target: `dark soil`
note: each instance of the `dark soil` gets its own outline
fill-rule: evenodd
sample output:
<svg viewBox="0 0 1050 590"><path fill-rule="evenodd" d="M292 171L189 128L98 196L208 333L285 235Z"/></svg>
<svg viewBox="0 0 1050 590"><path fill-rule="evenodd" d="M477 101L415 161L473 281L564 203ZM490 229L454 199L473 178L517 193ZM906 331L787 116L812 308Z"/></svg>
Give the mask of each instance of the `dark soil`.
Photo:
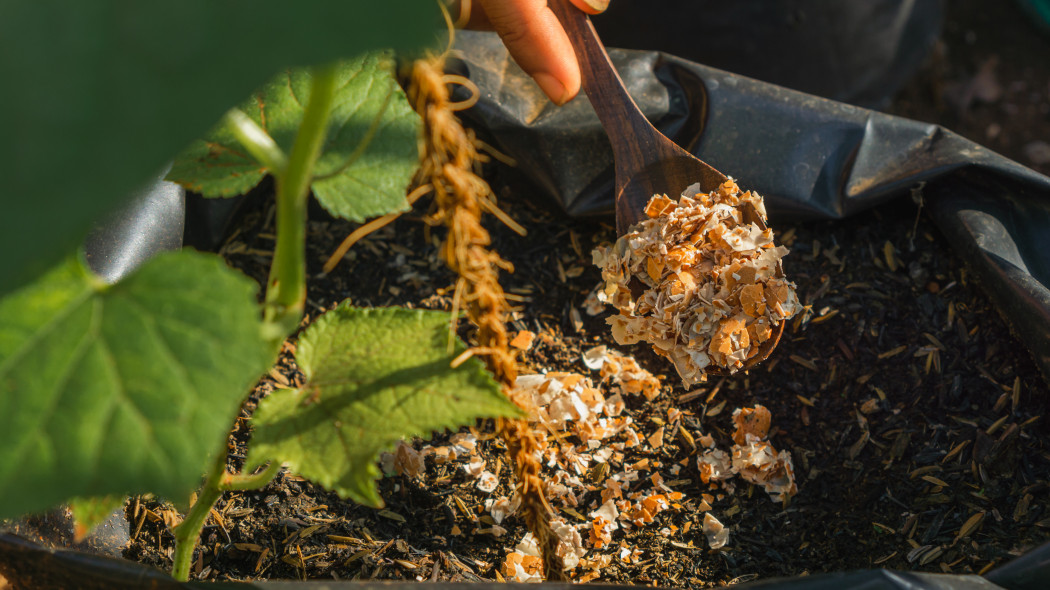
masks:
<svg viewBox="0 0 1050 590"><path fill-rule="evenodd" d="M731 529L729 544L721 551L708 550L697 500L707 488L698 482L693 448L681 437L670 437L651 457L666 468L687 460L679 475L662 474L686 495L681 509L664 511L651 526L614 534L615 543L641 551L634 563L613 559L600 581L705 586L765 578L880 567L933 572L980 573L1050 538L1048 388L1042 375L945 240L909 199L901 200L845 222L771 226L791 250L784 267L810 311L790 325L773 357L748 375L712 380L686 402L671 365L642 347L615 347L602 316L574 315L600 277L589 263L591 247L614 237L608 223L568 220L529 204L529 193L518 188L501 195L501 205L529 231L525 238L493 223L494 247L517 269L502 281L519 306L513 325L541 335L522 358L523 371L560 370L589 374L580 361L581 351L602 343L633 355L649 370L664 377L661 395L651 404L638 397L626 401L641 434L654 431L674 405L684 412L681 429L712 434L725 447L732 409L762 403L773 413L772 444L793 454L799 493L786 505L774 503L760 490L744 484L713 505L713 513ZM488 525L483 495L457 467L429 462L424 478L389 477L378 483L387 504L384 512L354 505L286 473L261 491L226 494L203 533L195 573L202 580L353 578L466 580L495 579L505 554L526 532L519 518L509 517L503 538L477 532ZM950 3L944 41L935 57L893 105L893 113L939 123L1047 174L1050 164L1033 165L1025 146L1050 136L1050 42L1036 34L1012 6L960 0ZM356 305L449 309L454 276L436 259L437 230L430 231L417 210L359 244L333 274L322 277L319 266L353 226L316 215L310 234L310 314L314 316L349 297ZM168 571L174 542L164 523L175 511L150 500L134 500L128 507L135 540L125 556ZM224 250L233 265L262 280L273 243L271 206L265 203L246 214ZM991 70L1002 90L994 100L959 100L958 89L987 82ZM286 363L258 388L261 396L277 381L295 382L297 373ZM498 440L483 440L481 454L493 464L503 454ZM241 446L248 433L242 420L234 439ZM657 531L670 524L679 528L669 536ZM492 425L478 426L482 440ZM238 446L231 463L244 457Z"/></svg>

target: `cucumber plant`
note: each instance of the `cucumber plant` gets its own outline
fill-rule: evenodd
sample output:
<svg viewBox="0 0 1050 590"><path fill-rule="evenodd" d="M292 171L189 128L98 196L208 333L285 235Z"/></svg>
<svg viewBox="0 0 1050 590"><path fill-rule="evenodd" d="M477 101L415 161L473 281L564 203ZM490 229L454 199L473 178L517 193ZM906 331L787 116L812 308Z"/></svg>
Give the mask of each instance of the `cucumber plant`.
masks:
<svg viewBox="0 0 1050 590"><path fill-rule="evenodd" d="M447 313L399 309L357 309L345 303L317 318L299 337L295 357L307 380L303 388L277 391L259 403L245 473L226 472L227 435L248 392L275 359L282 342L300 326L306 297L305 263L306 205L311 192L331 214L355 221L407 208L405 193L415 168L419 120L396 83L390 51L374 51L312 68L287 69L225 115L219 124L176 157L168 178L212 198L243 194L268 174L275 178L277 236L270 274L260 301L257 285L213 255L184 251L159 255L120 282L110 285L91 275L79 253L72 250L48 271L38 271L39 260L14 270L38 276L0 298L0 519L41 510L79 498L110 500L74 502L80 513L105 514L98 509L129 493L153 493L181 504L200 488L176 534L173 576L186 581L198 536L211 507L225 491L265 486L282 464L354 501L382 505L374 485L376 456L402 439L464 424L485 416L509 416L518 413L476 358L451 369L451 363L466 348L458 339L450 350ZM126 177L148 176L148 167ZM187 11L208 10L190 2Z"/></svg>

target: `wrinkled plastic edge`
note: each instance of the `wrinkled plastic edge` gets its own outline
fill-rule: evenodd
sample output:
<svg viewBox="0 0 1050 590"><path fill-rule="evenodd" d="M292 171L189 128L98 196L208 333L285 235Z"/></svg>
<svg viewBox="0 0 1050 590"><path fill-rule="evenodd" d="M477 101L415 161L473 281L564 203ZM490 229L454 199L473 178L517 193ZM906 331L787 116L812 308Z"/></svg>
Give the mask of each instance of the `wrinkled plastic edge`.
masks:
<svg viewBox="0 0 1050 590"><path fill-rule="evenodd" d="M166 169L150 184L136 194L124 205L92 229L84 243L84 252L89 268L107 283L116 283L158 253L180 249L183 245L183 238L185 223L185 191L181 186L162 179L167 174Z"/></svg>
<svg viewBox="0 0 1050 590"><path fill-rule="evenodd" d="M148 587L157 590L182 590L216 588L274 590L324 590L388 590L416 588L419 582L307 582L283 581L261 582L177 582L165 573L136 562L60 549L46 549L14 535L0 535L0 574L7 576L13 587L40 590L68 588L70 583L120 590ZM1045 588L1050 561L1050 543L994 571L986 579L979 576L874 570L814 575L789 579L772 579L724 587L742 590L1033 590ZM563 583L532 584L485 582L466 583L432 582L425 585L435 590L475 589L479 588L506 589L544 588L550 590L565 590L576 585ZM587 584L591 587L633 589L641 586L615 584ZM33 572L46 572L29 579L25 578Z"/></svg>
<svg viewBox="0 0 1050 590"><path fill-rule="evenodd" d="M1050 542L1047 542L1017 558L989 572L985 577L990 581L1008 590L1044 590L1050 587Z"/></svg>

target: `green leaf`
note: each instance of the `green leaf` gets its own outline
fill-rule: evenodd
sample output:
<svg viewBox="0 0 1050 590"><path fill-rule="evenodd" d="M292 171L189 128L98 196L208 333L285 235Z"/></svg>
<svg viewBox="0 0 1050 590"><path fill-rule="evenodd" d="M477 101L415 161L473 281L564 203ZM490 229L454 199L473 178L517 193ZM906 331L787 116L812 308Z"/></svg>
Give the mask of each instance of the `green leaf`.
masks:
<svg viewBox="0 0 1050 590"><path fill-rule="evenodd" d="M304 333L297 346L296 359L308 382L301 390L277 390L261 401L253 419L255 429L249 449L248 469L271 459L287 463L292 470L354 501L374 506L383 505L373 482L381 474L375 463L379 453L391 449L399 439L430 435L432 431L466 425L481 417L520 415L516 407L506 398L479 360L472 358L453 370L449 364L465 347L456 339L454 351L449 352L449 314L444 312L392 308L358 309L344 304L318 318Z"/></svg>
<svg viewBox="0 0 1050 590"><path fill-rule="evenodd" d="M283 0L181 0L170 2L131 0L0 0L0 130L0 176L4 181L4 212L0 228L0 295L46 271L79 243L92 224L155 176L177 152L207 132L226 111L283 69L346 58L374 48L410 49L433 43L443 20L433 0L342 0L300 3Z"/></svg>
<svg viewBox="0 0 1050 590"><path fill-rule="evenodd" d="M115 511L123 506L126 499L124 495L112 495L103 497L85 498L75 498L70 501L70 508L73 516L74 526L74 542L79 543L87 537L95 527L102 523ZM119 518L123 520L123 514Z"/></svg>
<svg viewBox="0 0 1050 590"><path fill-rule="evenodd" d="M394 77L393 60L389 52L372 52L342 63L338 73L337 90L322 155L317 164L312 188L319 201L332 214L359 222L371 217L407 208L405 194L418 163L417 140L421 123ZM255 186L270 171L250 155L226 125L219 125L207 138L195 142L177 158L168 178L208 197L225 197L243 194ZM241 110L271 136L286 154L290 152L311 92L310 75L307 69L296 69L277 76L240 106Z"/></svg>
<svg viewBox="0 0 1050 590"><path fill-rule="evenodd" d="M208 461L221 446L249 387L273 360L275 353L263 340L255 283L225 266L220 258L188 251L158 255L120 283L110 286L90 275L81 262L73 258L30 285L0 300L0 518L46 509L70 498L151 492L181 501L197 486Z"/></svg>

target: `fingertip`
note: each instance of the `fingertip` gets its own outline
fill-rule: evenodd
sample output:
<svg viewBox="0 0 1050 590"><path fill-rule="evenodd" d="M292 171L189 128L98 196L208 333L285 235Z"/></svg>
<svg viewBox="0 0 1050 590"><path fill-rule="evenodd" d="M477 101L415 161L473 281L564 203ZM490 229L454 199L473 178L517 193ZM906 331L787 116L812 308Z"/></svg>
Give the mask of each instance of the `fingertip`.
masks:
<svg viewBox="0 0 1050 590"><path fill-rule="evenodd" d="M599 14L605 11L609 7L610 0L571 0L572 3L580 10L588 14Z"/></svg>
<svg viewBox="0 0 1050 590"><path fill-rule="evenodd" d="M578 93L581 85L579 66L571 43L560 22L548 6L548 0L479 0L492 24L503 40L510 54L522 69L532 77L553 103L560 105L566 103Z"/></svg>
<svg viewBox="0 0 1050 590"><path fill-rule="evenodd" d="M568 102L578 94L579 90L579 85L578 80L575 85L565 83L553 75L546 72L537 72L532 75L537 84L554 104L561 106Z"/></svg>

